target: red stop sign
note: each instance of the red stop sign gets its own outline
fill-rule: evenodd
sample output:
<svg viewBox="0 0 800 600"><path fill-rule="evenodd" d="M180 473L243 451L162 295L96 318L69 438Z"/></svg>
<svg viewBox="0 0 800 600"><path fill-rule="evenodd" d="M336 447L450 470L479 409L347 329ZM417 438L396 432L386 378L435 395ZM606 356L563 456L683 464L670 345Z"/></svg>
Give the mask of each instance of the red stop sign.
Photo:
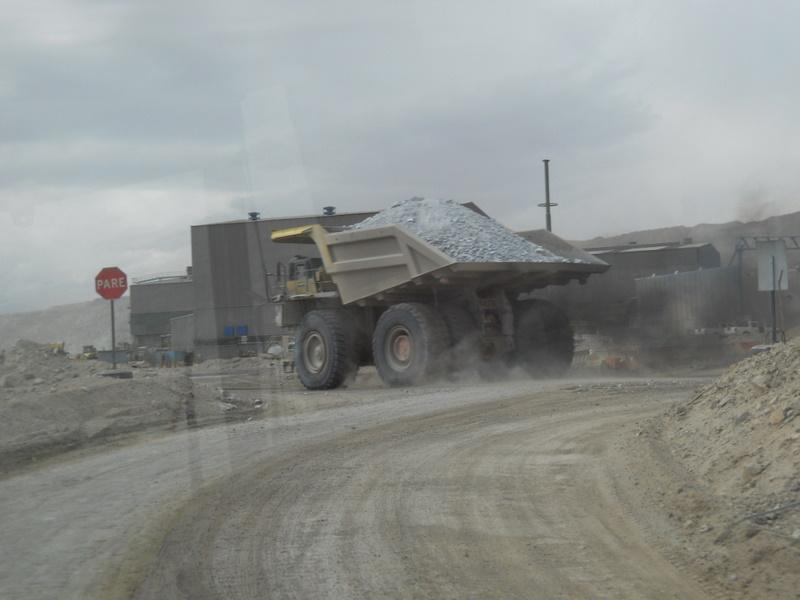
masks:
<svg viewBox="0 0 800 600"><path fill-rule="evenodd" d="M116 300L123 296L128 289L127 276L122 270L117 267L105 267L97 275L95 279L95 285L97 293L106 300Z"/></svg>

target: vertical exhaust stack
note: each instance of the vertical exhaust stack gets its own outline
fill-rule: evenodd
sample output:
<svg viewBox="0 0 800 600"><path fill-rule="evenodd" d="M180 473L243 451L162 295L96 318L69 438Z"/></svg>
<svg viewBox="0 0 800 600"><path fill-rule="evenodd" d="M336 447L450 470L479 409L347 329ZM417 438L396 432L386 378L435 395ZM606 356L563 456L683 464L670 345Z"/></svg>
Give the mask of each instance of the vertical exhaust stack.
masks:
<svg viewBox="0 0 800 600"><path fill-rule="evenodd" d="M538 204L539 207L544 207L546 210L546 228L548 232L552 232L551 211L551 207L559 205L555 203L551 203L550 198L549 173L549 159L543 159L545 179L545 197L546 195L545 203Z"/></svg>

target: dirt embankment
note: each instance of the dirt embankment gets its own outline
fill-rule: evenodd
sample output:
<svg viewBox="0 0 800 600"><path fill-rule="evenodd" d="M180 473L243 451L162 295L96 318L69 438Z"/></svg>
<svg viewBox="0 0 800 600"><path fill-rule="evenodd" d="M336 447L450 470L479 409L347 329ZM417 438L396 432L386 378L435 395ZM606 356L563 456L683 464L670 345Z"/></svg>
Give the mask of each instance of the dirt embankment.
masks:
<svg viewBox="0 0 800 600"><path fill-rule="evenodd" d="M677 404L665 415L637 432L652 452L669 454L681 471L651 478L650 501L661 504L665 512L682 533L671 544L673 550L699 577L725 589L725 597L797 597L800 587L800 473L800 341L794 341L747 359L733 366L714 382L701 388L686 402Z"/></svg>
<svg viewBox="0 0 800 600"><path fill-rule="evenodd" d="M668 423L667 436L685 457L687 463L695 473L708 483L714 493L749 498L780 496L800 490L800 369L800 339L777 347L735 365L713 383L699 390L691 402L676 408Z"/></svg>
<svg viewBox="0 0 800 600"><path fill-rule="evenodd" d="M98 361L83 361L52 353L47 346L20 340L12 350L3 353L0 363L0 473L64 451L107 442L126 434L143 431L173 430L219 422L247 419L267 408L263 385L242 385L236 370L248 369L232 364L232 375L196 378L192 369L134 369L133 379L114 379L103 376L111 366ZM263 372L272 373L273 365L256 362ZM199 367L201 376L206 371Z"/></svg>
<svg viewBox="0 0 800 600"><path fill-rule="evenodd" d="M80 352L83 345L93 345L99 348L110 348L109 313L108 301L99 299L72 304L54 306L38 311L0 315L0 350L12 350L17 340L24 339L41 343L64 342L67 350L74 353ZM130 316L130 296L126 296L116 301L115 315L117 343L131 342L129 322Z"/></svg>

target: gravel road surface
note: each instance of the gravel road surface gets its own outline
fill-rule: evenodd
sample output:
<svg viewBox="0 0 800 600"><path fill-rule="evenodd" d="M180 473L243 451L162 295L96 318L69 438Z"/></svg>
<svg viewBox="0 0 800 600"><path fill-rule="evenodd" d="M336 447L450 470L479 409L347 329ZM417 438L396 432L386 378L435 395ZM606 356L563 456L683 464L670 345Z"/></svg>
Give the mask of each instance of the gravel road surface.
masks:
<svg viewBox="0 0 800 600"><path fill-rule="evenodd" d="M302 414L165 434L129 445L76 454L0 481L0 597L5 598L385 598L705 598L704 592L654 546L641 524L648 515L633 503L617 439L634 433L635 421L662 411L668 402L685 398L697 381L657 379L645 381L522 382L426 387L410 390L348 390L356 403Z"/></svg>

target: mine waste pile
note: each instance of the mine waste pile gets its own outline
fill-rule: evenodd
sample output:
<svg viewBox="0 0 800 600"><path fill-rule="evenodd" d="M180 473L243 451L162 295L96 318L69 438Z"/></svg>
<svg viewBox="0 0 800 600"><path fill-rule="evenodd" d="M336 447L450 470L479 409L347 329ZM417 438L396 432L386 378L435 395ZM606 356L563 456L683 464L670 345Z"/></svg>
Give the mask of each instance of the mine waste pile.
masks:
<svg viewBox="0 0 800 600"><path fill-rule="evenodd" d="M264 410L268 403L260 389L229 392L210 380L193 381L188 378L189 369L138 368L133 379L115 379L102 376L110 370L110 365L96 360L78 360L53 350L49 345L21 340L11 349L0 353L0 473L64 451L102 443L120 436L148 430L175 430L201 424L209 424L247 418ZM250 370L260 361L262 373L271 374L278 368L261 359L248 359ZM201 366L197 372L205 372Z"/></svg>
<svg viewBox="0 0 800 600"><path fill-rule="evenodd" d="M358 230L398 224L438 249L456 262L532 262L563 263L580 261L558 255L517 235L499 223L451 200L413 198L399 202L354 226Z"/></svg>
<svg viewBox="0 0 800 600"><path fill-rule="evenodd" d="M668 478L659 495L648 501L665 503L665 511L679 527L677 556L685 556L694 569L723 587L725 598L767 597L796 598L800 585L800 452L800 340L793 340L735 364L713 382L698 389L690 399L674 406L658 420L661 442L687 475L681 483Z"/></svg>
<svg viewBox="0 0 800 600"><path fill-rule="evenodd" d="M712 486L714 492L727 495L780 494L800 489L800 364L800 340L795 340L745 360L733 366L713 383L699 390L691 403L676 408L673 441L688 453L688 461L695 472Z"/></svg>

